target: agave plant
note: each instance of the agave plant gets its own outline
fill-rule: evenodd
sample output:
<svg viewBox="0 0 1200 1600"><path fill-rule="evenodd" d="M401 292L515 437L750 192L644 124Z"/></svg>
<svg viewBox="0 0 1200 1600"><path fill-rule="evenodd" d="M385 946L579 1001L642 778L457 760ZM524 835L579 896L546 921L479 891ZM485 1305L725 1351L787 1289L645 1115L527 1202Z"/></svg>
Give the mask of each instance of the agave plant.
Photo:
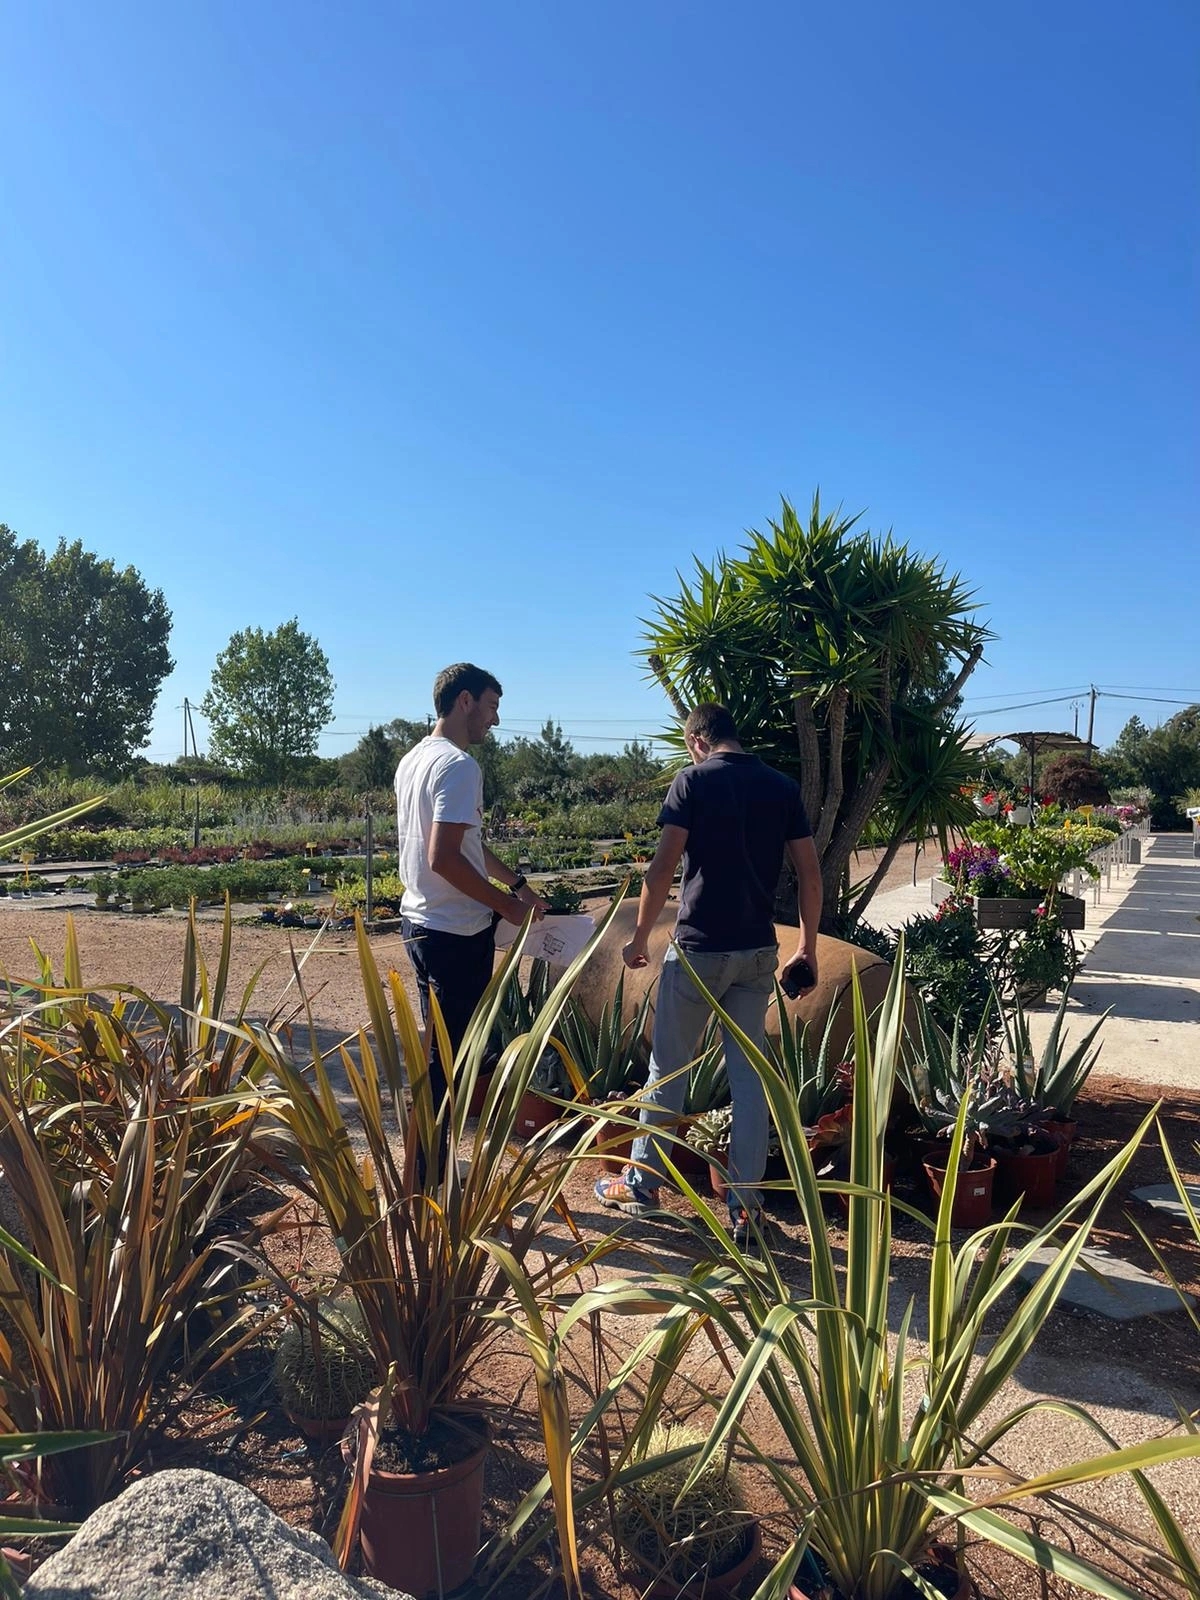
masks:
<svg viewBox="0 0 1200 1600"><path fill-rule="evenodd" d="M933 1224L927 1289L928 1343L919 1351L910 1336L916 1303L904 1308L893 1340L890 1316L891 1204L883 1189L884 1135L905 1025L900 959L872 1035L855 978L855 1082L847 1244L841 1264L822 1227L822 1190L786 1080L744 1035L740 1041L763 1080L792 1182L808 1222L812 1292L799 1294L763 1247L761 1262L739 1252L710 1208L698 1204L698 1216L711 1233L716 1265L639 1281L641 1302L659 1305L663 1319L641 1424L648 1429L692 1340L721 1340L738 1368L692 1471L695 1477L735 1438L772 1477L796 1525L796 1541L760 1594L781 1595L806 1545L820 1558L834 1593L859 1600L887 1600L914 1574L937 1531L957 1524L1110 1600L1142 1600L1139 1594L1081 1557L1029 1535L1003 1513L1004 1506L1048 1489L1059 1492L1092 1478L1200 1453L1200 1436L1159 1439L1016 1484L989 1466L990 1454L1038 1401L996 1417L994 1403L1038 1336L1110 1195L1132 1159L1153 1112L1128 1144L1043 1228L1019 1227L1015 1209L953 1250L950 1221L954 1183L963 1151L967 1107L961 1104L948 1149L948 1182ZM771 1405L795 1465L759 1450L745 1407L756 1394ZM1013 1305L1022 1269L1035 1253L1053 1245L1052 1261L1026 1295ZM999 1477L1000 1488L979 1501L967 1497L966 1485ZM631 1293L630 1285L614 1285L613 1300Z"/></svg>
<svg viewBox="0 0 1200 1600"><path fill-rule="evenodd" d="M790 1084L801 1119L806 1125L814 1126L823 1115L835 1111L847 1092L841 1072L841 1055L833 1050L832 1045L839 1007L830 1008L819 1043L813 1044L815 1030L812 1023L792 1016L787 1007L782 991L776 982L775 993L779 1032L778 1037L767 1035L767 1050L774 1066Z"/></svg>
<svg viewBox="0 0 1200 1600"><path fill-rule="evenodd" d="M1069 1118L1076 1100L1099 1057L1102 1045L1091 1047L1112 1008L1107 1008L1069 1052L1063 1030L1069 996L1064 992L1040 1055L1035 1056L1024 1008L1017 998L1011 1010L1002 1009L1006 1045L1014 1066L1015 1083L1019 1093L1035 1105L1062 1119Z"/></svg>
<svg viewBox="0 0 1200 1600"><path fill-rule="evenodd" d="M564 1009L558 1031L562 1040L585 1080L588 1098L594 1101L621 1099L635 1086L645 1081L649 1057L649 1048L645 1037L653 990L648 986L638 1007L628 1021L623 1021L624 999L624 971L619 974L611 999L603 1005L597 1024L593 1025L580 1004L571 998Z"/></svg>

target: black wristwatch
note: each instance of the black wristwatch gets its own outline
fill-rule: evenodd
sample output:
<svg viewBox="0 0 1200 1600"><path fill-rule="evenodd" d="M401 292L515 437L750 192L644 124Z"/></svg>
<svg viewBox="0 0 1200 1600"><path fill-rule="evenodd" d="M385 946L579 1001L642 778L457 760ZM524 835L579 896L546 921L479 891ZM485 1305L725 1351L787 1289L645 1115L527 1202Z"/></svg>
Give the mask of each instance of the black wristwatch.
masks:
<svg viewBox="0 0 1200 1600"><path fill-rule="evenodd" d="M527 886L527 877L523 874L519 874L515 880L509 887L511 892L514 896L523 888Z"/></svg>

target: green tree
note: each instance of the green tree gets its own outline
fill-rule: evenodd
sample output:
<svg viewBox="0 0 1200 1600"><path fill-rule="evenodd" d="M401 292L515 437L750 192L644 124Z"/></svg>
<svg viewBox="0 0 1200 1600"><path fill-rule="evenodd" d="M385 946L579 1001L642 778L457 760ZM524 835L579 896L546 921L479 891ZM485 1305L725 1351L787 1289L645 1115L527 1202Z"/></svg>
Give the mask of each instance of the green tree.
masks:
<svg viewBox="0 0 1200 1600"><path fill-rule="evenodd" d="M395 745L382 726L371 726L352 751L340 758L339 765L343 781L352 789L359 791L387 788L392 785L398 758Z"/></svg>
<svg viewBox="0 0 1200 1600"><path fill-rule="evenodd" d="M891 822L887 861L918 825L940 831L970 819L969 803L959 791L976 765L966 751L966 732L954 719L953 708L991 633L971 616L976 608L959 577L891 538L853 530L858 518L822 517L818 495L805 523L786 500L767 534L752 532L741 556L696 564L696 577L672 599L655 598L656 616L646 624L647 661L681 719L696 702L713 697L729 706L747 745L799 780L822 866L827 930L859 919L885 867L852 895L848 864L869 817L884 803Z"/></svg>
<svg viewBox="0 0 1200 1600"><path fill-rule="evenodd" d="M1200 704L1182 710L1157 729L1148 729L1134 716L1126 725L1115 744L1100 760L1100 765L1111 787L1144 786L1151 791L1151 826L1168 829L1183 826L1185 797L1188 791L1200 785Z"/></svg>
<svg viewBox="0 0 1200 1600"><path fill-rule="evenodd" d="M314 755L319 734L331 719L334 685L326 656L315 639L300 630L296 617L269 634L257 627L237 631L217 659L210 686L199 708L210 726L210 753L257 783L282 783L295 771L302 758Z"/></svg>
<svg viewBox="0 0 1200 1600"><path fill-rule="evenodd" d="M568 804L572 794L568 786L574 777L578 761L571 742L563 737L561 726L548 717L537 740L517 737L504 747L503 773L503 795L508 802L515 805L534 803Z"/></svg>
<svg viewBox="0 0 1200 1600"><path fill-rule="evenodd" d="M148 589L135 567L122 568L85 550L81 542L62 540L48 558L34 541L19 542L11 529L0 524L0 763L38 762L78 773L93 767L122 772L131 766L136 750L146 743L159 687L174 664L167 649L172 619L161 591Z"/></svg>

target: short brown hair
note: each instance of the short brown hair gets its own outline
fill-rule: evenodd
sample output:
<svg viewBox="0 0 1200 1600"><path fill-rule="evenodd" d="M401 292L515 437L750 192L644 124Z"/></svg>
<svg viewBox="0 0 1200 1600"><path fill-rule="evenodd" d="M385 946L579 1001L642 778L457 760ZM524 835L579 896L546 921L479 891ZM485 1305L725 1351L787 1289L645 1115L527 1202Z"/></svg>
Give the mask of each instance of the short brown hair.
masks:
<svg viewBox="0 0 1200 1600"><path fill-rule="evenodd" d="M702 702L693 708L686 721L684 731L686 735L703 738L709 745L739 740L738 730L731 714L725 706L715 702Z"/></svg>
<svg viewBox="0 0 1200 1600"><path fill-rule="evenodd" d="M460 694L465 690L477 701L485 690L491 689L499 696L503 692L500 683L491 673L470 663L457 663L443 669L438 675L433 685L433 702L439 718L449 713Z"/></svg>

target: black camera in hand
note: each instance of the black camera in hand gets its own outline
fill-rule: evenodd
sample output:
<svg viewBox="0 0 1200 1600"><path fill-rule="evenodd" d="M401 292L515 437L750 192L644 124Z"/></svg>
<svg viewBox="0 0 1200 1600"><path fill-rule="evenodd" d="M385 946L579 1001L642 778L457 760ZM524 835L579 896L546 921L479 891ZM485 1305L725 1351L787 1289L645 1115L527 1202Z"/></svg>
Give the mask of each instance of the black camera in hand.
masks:
<svg viewBox="0 0 1200 1600"><path fill-rule="evenodd" d="M781 980L780 986L784 994L790 999L797 999L803 990L812 987L816 981L811 967L805 959L788 968Z"/></svg>

